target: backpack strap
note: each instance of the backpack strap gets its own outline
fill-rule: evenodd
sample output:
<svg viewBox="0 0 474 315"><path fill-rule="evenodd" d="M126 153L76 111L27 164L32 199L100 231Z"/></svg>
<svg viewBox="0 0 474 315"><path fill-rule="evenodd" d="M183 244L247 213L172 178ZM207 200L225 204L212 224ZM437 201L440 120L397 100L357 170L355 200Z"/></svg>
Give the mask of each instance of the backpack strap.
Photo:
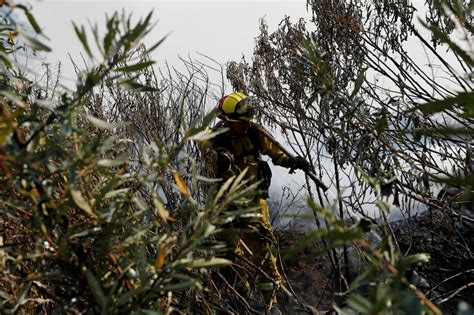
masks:
<svg viewBox="0 0 474 315"><path fill-rule="evenodd" d="M242 154L234 155L235 159L241 159L249 155L254 156L255 160L260 160L260 152L261 148L260 139L260 131L256 124L252 123L247 133L244 137L248 137L252 144L252 149L241 153ZM221 148L225 149L234 154L235 154L234 149L232 145L232 140L235 140L228 131L218 135L213 139L211 140L216 148ZM219 122L216 126L212 128L214 131L220 128L227 127L227 122Z"/></svg>

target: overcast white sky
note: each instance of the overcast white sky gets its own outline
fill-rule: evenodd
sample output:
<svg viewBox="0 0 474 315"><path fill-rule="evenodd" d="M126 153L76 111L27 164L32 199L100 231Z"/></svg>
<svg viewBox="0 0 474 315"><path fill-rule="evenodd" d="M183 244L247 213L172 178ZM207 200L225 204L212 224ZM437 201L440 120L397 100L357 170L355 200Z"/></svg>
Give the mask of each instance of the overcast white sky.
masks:
<svg viewBox="0 0 474 315"><path fill-rule="evenodd" d="M127 13L133 13L134 17L144 17L153 9L155 19L158 23L152 33L148 37L145 43L150 46L167 34L171 34L151 57L161 65L165 59L172 65L179 64L178 55L185 57L189 55L196 57L198 52L211 57L223 64L231 60L239 60L243 54L250 56L254 46L254 39L259 33L259 19L264 18L268 22L270 30L275 29L280 21L287 15L295 21L300 17L309 17L306 8L306 0L271 1L266 0L254 1L231 1L227 0L213 1L153 1L149 0L133 1L84 1L50 0L48 1L32 1L33 13L44 32L50 39L49 45L54 51L47 55L47 61L54 63L58 60L63 61L66 76L73 78L72 66L68 61L68 52L76 60L80 60L81 45L74 32L72 23L88 25L88 21L97 22L99 26L104 25L105 15L124 9Z"/></svg>

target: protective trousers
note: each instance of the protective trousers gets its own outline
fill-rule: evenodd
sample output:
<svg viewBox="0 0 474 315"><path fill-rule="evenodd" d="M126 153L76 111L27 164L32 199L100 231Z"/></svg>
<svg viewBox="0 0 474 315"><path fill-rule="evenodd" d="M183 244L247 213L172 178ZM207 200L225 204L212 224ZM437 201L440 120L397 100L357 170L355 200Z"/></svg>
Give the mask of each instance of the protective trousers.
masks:
<svg viewBox="0 0 474 315"><path fill-rule="evenodd" d="M250 289L249 276L261 291L268 306L276 303L275 292L280 286L282 279L278 270L276 256L271 252L272 245L276 242L269 219L269 208L267 202L262 197L256 199L259 206L261 216L243 219L233 226L227 229L223 233L223 237L235 255L234 260L237 264L246 268L236 267L238 279L236 287L238 291L245 296L250 295ZM248 265L245 260L249 261L258 269ZM264 271L268 276L264 275L259 269ZM240 259L237 257L244 257L245 259ZM273 280L268 279L269 275Z"/></svg>

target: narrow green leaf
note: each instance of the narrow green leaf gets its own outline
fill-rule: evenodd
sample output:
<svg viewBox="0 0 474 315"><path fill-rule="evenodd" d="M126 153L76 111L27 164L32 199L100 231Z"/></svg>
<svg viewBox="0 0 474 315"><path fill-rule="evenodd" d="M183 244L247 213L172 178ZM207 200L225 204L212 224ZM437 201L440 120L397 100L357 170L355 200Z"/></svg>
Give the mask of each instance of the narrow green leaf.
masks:
<svg viewBox="0 0 474 315"><path fill-rule="evenodd" d="M372 303L366 298L358 294L352 294L347 303L351 307L356 310L364 314L370 314L371 307Z"/></svg>
<svg viewBox="0 0 474 315"><path fill-rule="evenodd" d="M115 167L121 165L125 163L129 160L127 155L122 155L114 159L101 159L97 161L97 165L103 167Z"/></svg>
<svg viewBox="0 0 474 315"><path fill-rule="evenodd" d="M83 210L88 214L97 219L97 215L93 212L91 207L88 201L85 199L80 190L75 189L71 189L71 191L70 192L74 202L79 208Z"/></svg>
<svg viewBox="0 0 474 315"><path fill-rule="evenodd" d="M126 303L133 298L142 294L143 293L144 293L151 289L150 288L149 286L143 286L131 291L129 291L119 296L116 301L114 307L117 308L121 306Z"/></svg>
<svg viewBox="0 0 474 315"><path fill-rule="evenodd" d="M153 87L145 85L142 84L132 79L130 80L128 80L119 82L120 85L125 89L129 91L149 92L153 92L157 91L157 89Z"/></svg>
<svg viewBox="0 0 474 315"><path fill-rule="evenodd" d="M212 110L202 118L202 123L200 123L201 121L200 119L196 119L191 125L191 128L188 130L187 135L188 138L191 139L191 137L199 133L209 126L209 125L215 117L215 110ZM228 129L224 129L224 131L226 130Z"/></svg>
<svg viewBox="0 0 474 315"><path fill-rule="evenodd" d="M189 288L195 285L198 282L195 280L188 280L190 281L185 281L174 284L169 285L165 286L161 289L164 293L176 291L181 291Z"/></svg>
<svg viewBox="0 0 474 315"><path fill-rule="evenodd" d="M70 241L71 239L78 238L87 237L91 235L95 235L103 231L101 230L103 229L96 227L94 228L90 228L73 234L68 237Z"/></svg>
<svg viewBox="0 0 474 315"><path fill-rule="evenodd" d="M145 61L147 62L142 62L132 65L121 67L114 70L114 71L121 72L135 72L146 68L154 64L156 62L152 61Z"/></svg>
<svg viewBox="0 0 474 315"><path fill-rule="evenodd" d="M32 282L28 282L26 285L21 288L21 291L15 305L14 306L11 311L11 314L15 314L20 307L27 302L28 294L31 288L33 283Z"/></svg>
<svg viewBox="0 0 474 315"><path fill-rule="evenodd" d="M349 241L360 239L363 237L362 233L360 230L356 229L350 229L343 232L334 229L329 231L324 235L324 239L329 240L335 242L341 242L345 243Z"/></svg>
<svg viewBox="0 0 474 315"><path fill-rule="evenodd" d="M230 260L222 258L213 258L209 260L201 259L196 259L191 261L188 265L189 267L194 268L208 268L213 267L224 266L232 264Z"/></svg>
<svg viewBox="0 0 474 315"><path fill-rule="evenodd" d="M164 41L169 35L168 33L167 35L166 35L160 40L149 49L146 52L146 54L148 54L154 50L161 45Z"/></svg>
<svg viewBox="0 0 474 315"><path fill-rule="evenodd" d="M11 68L12 66L12 61L9 59L8 54L3 51L0 51L0 58L5 66L8 68Z"/></svg>
<svg viewBox="0 0 474 315"><path fill-rule="evenodd" d="M456 1L452 1L455 15L458 17L462 17L463 15L463 5L462 0L454 0Z"/></svg>
<svg viewBox="0 0 474 315"><path fill-rule="evenodd" d="M418 109L426 114L432 114L443 111L452 109L455 105L463 108L467 113L474 112L474 92L463 92L453 97L450 97L419 105L414 110Z"/></svg>
<svg viewBox="0 0 474 315"><path fill-rule="evenodd" d="M360 286L367 283L368 282L374 277L374 272L376 271L372 268L366 268L368 269L364 271L355 278L350 284L350 288L349 288L351 291L356 289Z"/></svg>
<svg viewBox="0 0 474 315"><path fill-rule="evenodd" d="M227 128L222 128L216 131L204 130L203 130L192 135L188 135L186 139L188 140L197 141L205 141L213 138L218 135L227 131L229 129Z"/></svg>
<svg viewBox="0 0 474 315"><path fill-rule="evenodd" d="M465 135L469 136L474 137L474 130L471 128L466 128L446 127L442 127L437 128L427 129L423 128L417 129L414 131L414 135L417 136L437 136L441 135L446 136L461 135Z"/></svg>
<svg viewBox="0 0 474 315"><path fill-rule="evenodd" d="M83 268L84 272L88 283L90 287L94 297L99 305L103 311L106 309L107 305L107 301L104 293L101 287L99 282L95 276L88 268L84 267Z"/></svg>
<svg viewBox="0 0 474 315"><path fill-rule="evenodd" d="M143 238L148 232L148 230L144 229L142 230L138 230L135 234L128 237L120 243L123 247L127 247L133 244L135 244L140 243L143 239Z"/></svg>
<svg viewBox="0 0 474 315"><path fill-rule="evenodd" d="M306 107L307 108L309 108L313 103L316 99L318 97L319 93L315 91L316 92L313 92L307 102Z"/></svg>
<svg viewBox="0 0 474 315"><path fill-rule="evenodd" d="M7 300L11 299L11 295L10 295L4 291L0 290L0 299Z"/></svg>
<svg viewBox="0 0 474 315"><path fill-rule="evenodd" d="M359 91L365 79L365 72L366 72L368 68L366 67L364 67L359 73L357 77L354 85L354 89L350 97L353 98Z"/></svg>
<svg viewBox="0 0 474 315"><path fill-rule="evenodd" d="M122 188L124 189L119 189L111 191L105 194L104 199L107 199L115 197L119 195L121 195L126 193L131 189L127 188Z"/></svg>
<svg viewBox="0 0 474 315"><path fill-rule="evenodd" d="M209 126L209 125L215 117L216 111L217 110L213 109L207 114L203 117L202 121L201 128L204 128L203 129Z"/></svg>
<svg viewBox="0 0 474 315"><path fill-rule="evenodd" d="M25 33L25 32L22 31L18 33L20 34L20 35L23 39L27 45L36 50L42 51L51 52L51 49L47 46L35 38L32 37Z"/></svg>
<svg viewBox="0 0 474 315"><path fill-rule="evenodd" d="M36 33L41 34L42 32L42 31L36 20L33 15L32 15L30 11L26 11L25 14L26 15L28 20L35 31Z"/></svg>
<svg viewBox="0 0 474 315"><path fill-rule="evenodd" d="M88 120L94 125L97 127L104 129L112 130L117 128L121 128L125 127L129 125L128 123L111 123L100 119L91 115L86 115L87 120Z"/></svg>
<svg viewBox="0 0 474 315"><path fill-rule="evenodd" d="M74 22L72 23L77 36L89 57L92 57L92 55L88 42L86 33L84 29L84 25L79 28Z"/></svg>
<svg viewBox="0 0 474 315"><path fill-rule="evenodd" d="M232 183L235 178L235 176L232 176L232 177L226 180L226 181L220 188L214 199L214 203L213 201L214 206L217 205L220 199L223 195L228 189Z"/></svg>
<svg viewBox="0 0 474 315"><path fill-rule="evenodd" d="M138 206L139 210L144 211L148 210L149 209L149 205L144 201L136 197L135 197L132 199L134 203Z"/></svg>
<svg viewBox="0 0 474 315"><path fill-rule="evenodd" d="M244 179L246 174L248 171L248 167L246 167L235 179L232 184L229 190L230 193L232 193L236 191L241 185Z"/></svg>
<svg viewBox="0 0 474 315"><path fill-rule="evenodd" d="M90 26L95 42L96 46L101 54L103 56L104 56L104 52L100 44L100 38L97 23L90 25Z"/></svg>
<svg viewBox="0 0 474 315"><path fill-rule="evenodd" d="M113 13L115 14L110 18L107 18L106 26L107 28L107 32L103 40L103 45L104 49L105 57L109 57L113 41L115 38L117 31L118 24L117 17L117 13Z"/></svg>
<svg viewBox="0 0 474 315"><path fill-rule="evenodd" d="M136 41L143 37L148 33L147 28L150 24L150 21L153 13L153 9L147 16L143 22L140 20L136 25L129 33L127 37L128 42L131 44Z"/></svg>
<svg viewBox="0 0 474 315"><path fill-rule="evenodd" d="M464 60L465 63L471 67L474 67L474 59L469 55L467 51L466 51L451 40L447 34L434 25L429 26L420 19L420 21L424 26L430 30L437 39L444 43L448 44L448 45L453 52Z"/></svg>

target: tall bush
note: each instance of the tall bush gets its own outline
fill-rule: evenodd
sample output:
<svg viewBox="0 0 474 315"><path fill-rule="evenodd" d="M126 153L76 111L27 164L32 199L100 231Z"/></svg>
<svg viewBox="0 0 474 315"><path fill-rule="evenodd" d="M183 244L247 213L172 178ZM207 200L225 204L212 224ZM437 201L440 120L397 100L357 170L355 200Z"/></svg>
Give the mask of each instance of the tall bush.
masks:
<svg viewBox="0 0 474 315"><path fill-rule="evenodd" d="M204 136L200 132L212 121L213 113L204 115L204 106L183 113L184 100L204 102L207 92L193 88L193 96L176 88L173 100L179 105L166 107L152 103L170 94L162 93L157 81L150 80L152 61L146 56L163 42L146 49L140 43L154 26L152 15L136 20L124 13L112 15L105 20L105 34L100 34L96 25L88 32L83 26L73 25L88 62L87 70L77 69L78 78L75 90L70 92L52 88L30 80L30 72L15 61L20 51L39 53L49 51L39 25L28 8L11 1L5 1L1 4L6 14L2 20L0 53L2 72L0 120L0 312L7 314L20 313L131 313L144 314L177 311L188 312L223 308L225 304L220 296L211 297L209 268L228 265L230 261L215 256L224 246L212 240L219 224L245 212L254 187L245 187L241 177L230 179L226 188L204 197L199 191L200 182L209 180L198 175L192 142ZM223 212L232 203L239 203L241 211L237 213ZM22 26L20 12L32 26L26 31ZM21 34L23 39L17 40L16 34ZM164 88L174 88L171 83ZM142 123L145 119L153 124Z"/></svg>
<svg viewBox="0 0 474 315"><path fill-rule="evenodd" d="M351 310L366 313L387 313L411 310L415 313L424 310L439 314L438 308L404 276L418 264L427 261L427 255L411 255L412 247L402 251L392 226L388 221L392 209L399 209L402 219L412 219L418 206L431 213L431 245L455 252L459 266L465 266L470 259L470 244L459 231L464 224L472 224L472 218L461 212L453 200L442 199L440 181L456 188L455 196L472 209L471 156L472 134L470 109L472 104L472 1L427 1L425 8L429 9L427 23L421 28L413 19L416 8L408 1L306 1L312 17L308 23L302 19L293 24L287 17L275 32L269 33L263 20L251 61L229 62L226 73L235 88L259 96L263 110L263 121L279 128L295 152L307 158L321 177L332 179L332 191L336 197L334 203L328 203L323 193L307 179L306 186L318 205L312 206L318 224L325 220L327 228L313 234L326 240L326 248L338 276L336 280ZM369 266L361 277L352 280L348 248L355 246ZM433 61L426 70L407 50L408 40L417 39ZM383 240L380 244L366 242L364 232L377 226ZM441 220L452 227L451 240L437 234L436 228ZM447 295L469 290L468 275L465 282ZM471 273L457 268L444 278ZM365 218L369 226L349 225L358 221L354 216ZM445 79L428 70L436 67L450 79ZM362 295L352 290L366 287L369 291ZM452 34L461 35L459 42L451 39ZM426 39L426 28L431 32Z"/></svg>

